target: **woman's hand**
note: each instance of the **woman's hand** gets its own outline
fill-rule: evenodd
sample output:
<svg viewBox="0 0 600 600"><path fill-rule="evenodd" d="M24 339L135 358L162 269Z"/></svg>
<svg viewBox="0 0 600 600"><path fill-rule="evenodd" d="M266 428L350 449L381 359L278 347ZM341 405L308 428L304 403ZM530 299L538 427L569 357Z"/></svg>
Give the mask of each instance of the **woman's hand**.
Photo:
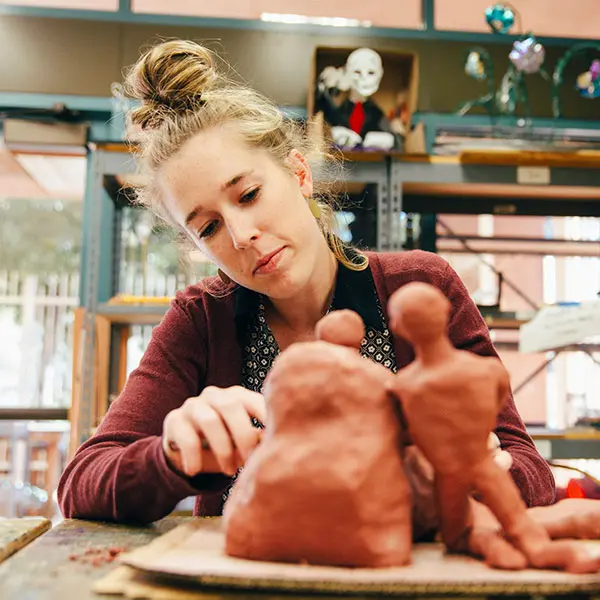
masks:
<svg viewBox="0 0 600 600"><path fill-rule="evenodd" d="M191 477L203 472L221 472L232 476L246 461L251 452L259 443L262 431L253 425L252 416L264 424L266 417L266 408L263 396L239 386L226 388L206 387L199 396L190 398L179 408L172 411L166 416L163 426L163 449L168 461L174 469L187 476Z"/></svg>

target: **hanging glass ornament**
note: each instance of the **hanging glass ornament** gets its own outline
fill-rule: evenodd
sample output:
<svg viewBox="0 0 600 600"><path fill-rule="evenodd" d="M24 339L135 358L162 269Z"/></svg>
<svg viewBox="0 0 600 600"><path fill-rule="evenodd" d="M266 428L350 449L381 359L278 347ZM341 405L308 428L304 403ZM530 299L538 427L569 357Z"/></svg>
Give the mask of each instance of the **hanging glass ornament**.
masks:
<svg viewBox="0 0 600 600"><path fill-rule="evenodd" d="M583 42L570 47L557 62L552 78L552 86L551 90L552 102L552 108L554 119L563 118L561 103L560 89L564 82L564 76L571 61L576 57L587 57L592 53L596 55L600 54L600 42ZM576 80L574 88L579 92L582 97L591 99L600 97L600 60L595 58L592 62L588 70L580 75Z"/></svg>
<svg viewBox="0 0 600 600"><path fill-rule="evenodd" d="M503 4L494 4L486 9L485 14L486 22L494 33L507 34L513 26L515 22L515 15L513 10L509 7Z"/></svg>
<svg viewBox="0 0 600 600"><path fill-rule="evenodd" d="M533 35L523 40L519 40L514 42L509 58L518 71L529 74L533 74L539 72L542 65L545 59L545 50L542 44L537 41Z"/></svg>
<svg viewBox="0 0 600 600"><path fill-rule="evenodd" d="M464 68L466 75L474 78L478 81L486 81L487 92L474 99L461 103L457 111L457 115L464 115L471 111L474 107L482 107L491 117L495 113L494 98L495 89L493 63L492 59L488 51L485 48L477 46L469 49L466 56Z"/></svg>
<svg viewBox="0 0 600 600"><path fill-rule="evenodd" d="M507 115L514 115L516 110L517 102L517 87L515 78L516 74L513 69L509 69L503 76L496 94L496 104L500 113Z"/></svg>
<svg viewBox="0 0 600 600"><path fill-rule="evenodd" d="M468 55L465 64L465 73L469 76L474 78L479 81L484 80L487 75L483 61L482 61L480 53L476 51L471 51Z"/></svg>
<svg viewBox="0 0 600 600"><path fill-rule="evenodd" d="M600 98L600 60L594 60L591 64L589 70L579 75L576 81L576 88L582 97L590 99Z"/></svg>

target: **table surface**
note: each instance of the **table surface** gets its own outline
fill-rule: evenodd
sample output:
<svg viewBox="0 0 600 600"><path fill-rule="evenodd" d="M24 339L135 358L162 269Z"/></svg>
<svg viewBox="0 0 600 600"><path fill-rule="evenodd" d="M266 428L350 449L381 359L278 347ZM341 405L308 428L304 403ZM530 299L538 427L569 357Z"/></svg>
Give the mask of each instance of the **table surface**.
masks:
<svg viewBox="0 0 600 600"><path fill-rule="evenodd" d="M32 518L16 518L0 519L0 563L7 559L22 548L26 546L49 529L51 525L50 520L40 517L34 517Z"/></svg>
<svg viewBox="0 0 600 600"><path fill-rule="evenodd" d="M168 517L150 526L140 527L76 520L65 520L27 546L0 565L0 600L98 600L119 599L123 597L99 595L92 590L93 583L119 566L118 561L110 563L100 559L94 564L94 557L106 557L111 548L125 548L130 550L147 544L191 517ZM309 600L308 596L260 594L214 590L203 593L195 589L191 595L199 600ZM175 591L171 594L163 588L160 594L161 600L181 600L182 594ZM362 600L354 596L352 600Z"/></svg>
<svg viewBox="0 0 600 600"><path fill-rule="evenodd" d="M92 583L105 575L119 564L100 561L95 565L87 559L95 556L89 550L107 553L110 548L121 547L132 549L146 544L159 535L180 524L185 517L171 517L147 527L137 527L73 520L65 520L27 546L0 565L0 599L5 600L99 600L99 596L91 590Z"/></svg>
<svg viewBox="0 0 600 600"><path fill-rule="evenodd" d="M130 550L147 544L191 517L169 517L150 526L139 527L75 520L65 520L8 559L0 565L0 599L5 600L98 600L112 598L108 596L100 596L92 591L92 586L95 581L104 577L119 565L118 561L108 562L104 559L112 548L122 548ZM266 594L257 594L219 590L208 590L203 594L196 589L193 593L194 598L210 600L308 600L310 596ZM165 600L182 598L182 593L163 589L160 598ZM366 600L365 597L352 596L352 600ZM319 595L322 600L329 596Z"/></svg>

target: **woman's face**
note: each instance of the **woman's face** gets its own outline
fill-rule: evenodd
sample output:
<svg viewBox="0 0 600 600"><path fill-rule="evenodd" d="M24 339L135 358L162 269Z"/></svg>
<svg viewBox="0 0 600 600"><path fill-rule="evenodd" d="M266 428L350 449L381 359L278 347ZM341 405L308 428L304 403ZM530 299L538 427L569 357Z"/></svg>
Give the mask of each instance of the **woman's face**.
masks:
<svg viewBox="0 0 600 600"><path fill-rule="evenodd" d="M306 201L312 194L312 176L304 157L295 151L287 158L289 169L282 166L265 151L248 146L232 128L218 127L193 136L162 168L159 180L167 208L207 257L238 284L273 298L288 298L294 295L308 283L323 252L325 241Z"/></svg>

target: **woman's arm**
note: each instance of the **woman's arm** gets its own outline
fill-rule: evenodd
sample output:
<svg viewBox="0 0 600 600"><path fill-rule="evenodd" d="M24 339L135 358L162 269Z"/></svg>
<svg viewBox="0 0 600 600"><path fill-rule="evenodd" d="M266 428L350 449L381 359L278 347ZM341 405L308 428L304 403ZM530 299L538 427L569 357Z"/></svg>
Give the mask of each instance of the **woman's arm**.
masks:
<svg viewBox="0 0 600 600"><path fill-rule="evenodd" d="M117 400L113 403L94 435L80 447L62 475L58 489L59 505L65 517L149 523L165 516L183 499L201 492L221 494L231 479L221 474L201 474L191 479L181 476L170 467L162 450L161 439L164 418L172 410L182 405L186 399L198 395L205 377L205 341L202 337L203 324L195 323L185 300L176 299L160 325L155 328L151 340L138 368L132 372L124 389Z"/></svg>
<svg viewBox="0 0 600 600"><path fill-rule="evenodd" d="M513 463L510 472L521 493L524 500L528 507L553 504L556 498L555 482L548 464L538 452L532 440L526 431L523 421L517 411L512 394L509 392L509 398L499 416L495 432L500 440L502 449L509 452L512 457ZM490 338L488 329L480 313L460 278L451 266L447 264L442 284L444 292L452 303L453 308L450 319L449 334L454 345L458 348L468 350L483 356L498 356Z"/></svg>

